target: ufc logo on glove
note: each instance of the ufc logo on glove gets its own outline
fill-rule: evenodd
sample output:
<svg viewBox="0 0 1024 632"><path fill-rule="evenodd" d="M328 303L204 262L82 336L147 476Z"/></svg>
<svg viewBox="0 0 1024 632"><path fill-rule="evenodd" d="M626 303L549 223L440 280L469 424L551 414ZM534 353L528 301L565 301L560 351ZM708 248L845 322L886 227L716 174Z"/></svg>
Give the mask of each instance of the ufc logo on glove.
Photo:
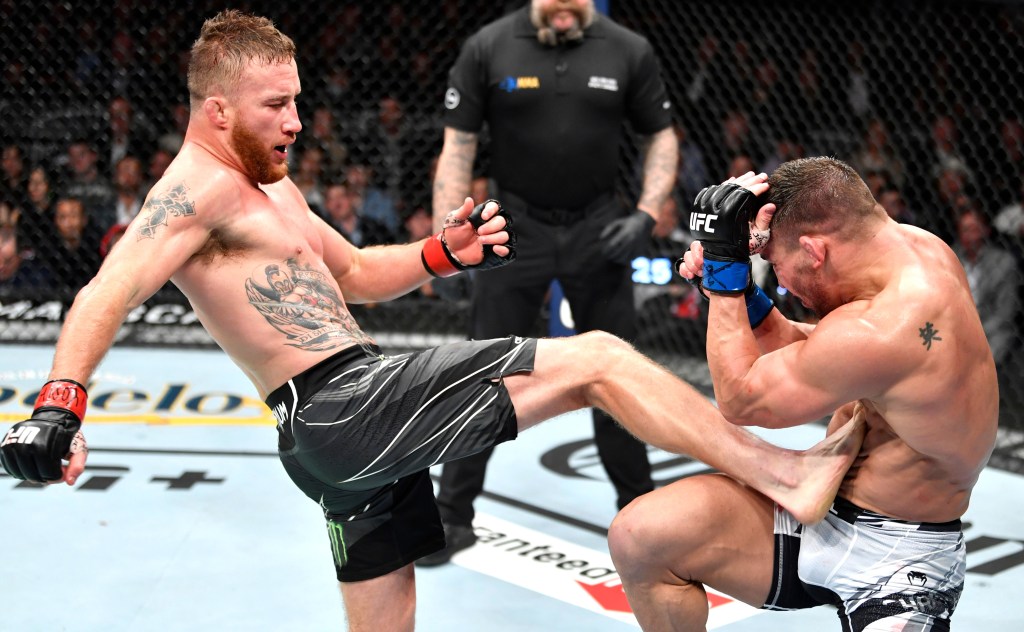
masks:
<svg viewBox="0 0 1024 632"><path fill-rule="evenodd" d="M718 215L701 213L691 213L690 218L689 227L691 231L702 230L708 233L714 233L715 231L711 224L713 221L718 219Z"/></svg>
<svg viewBox="0 0 1024 632"><path fill-rule="evenodd" d="M31 444L35 438L39 433L39 428L36 427L26 426L27 427L13 428L6 434L3 441L0 445L6 445L19 443L22 444Z"/></svg>

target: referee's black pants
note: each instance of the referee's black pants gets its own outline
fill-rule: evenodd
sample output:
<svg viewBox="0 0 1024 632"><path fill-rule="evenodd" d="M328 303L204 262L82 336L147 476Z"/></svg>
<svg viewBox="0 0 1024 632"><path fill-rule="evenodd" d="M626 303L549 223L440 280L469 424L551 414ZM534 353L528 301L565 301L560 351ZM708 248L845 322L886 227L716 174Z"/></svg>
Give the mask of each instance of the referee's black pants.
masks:
<svg viewBox="0 0 1024 632"><path fill-rule="evenodd" d="M611 263L601 255L600 232L607 223L629 211L611 196L587 211L581 220L568 224L554 225L540 221L518 202L504 196L500 200L514 216L514 229L518 236L517 260L509 266L474 274L471 338L484 339L512 335L527 336L539 314L552 280L558 279L569 303L577 332L603 330L632 342L636 332L636 316L630 266ZM645 444L633 437L604 412L593 409L594 438L600 459L617 494L617 504L620 509L639 496L654 488ZM494 448L444 465L437 499L442 518L449 524L470 526L474 516L473 502L483 489L486 467Z"/></svg>

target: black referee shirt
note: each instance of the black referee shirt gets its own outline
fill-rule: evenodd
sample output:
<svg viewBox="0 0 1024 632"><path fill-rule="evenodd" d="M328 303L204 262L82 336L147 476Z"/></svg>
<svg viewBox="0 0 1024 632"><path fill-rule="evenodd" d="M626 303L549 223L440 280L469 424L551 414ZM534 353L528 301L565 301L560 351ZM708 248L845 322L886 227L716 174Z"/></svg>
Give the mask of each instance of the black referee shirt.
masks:
<svg viewBox="0 0 1024 632"><path fill-rule="evenodd" d="M487 25L467 40L449 74L449 86L445 98L445 126L477 134L486 120L490 130L491 174L500 187L544 208L579 208L613 188L617 175L623 122L628 119L638 133L648 135L670 126L671 108L652 47L645 38L598 14L580 43L550 47L539 44L526 7Z"/></svg>

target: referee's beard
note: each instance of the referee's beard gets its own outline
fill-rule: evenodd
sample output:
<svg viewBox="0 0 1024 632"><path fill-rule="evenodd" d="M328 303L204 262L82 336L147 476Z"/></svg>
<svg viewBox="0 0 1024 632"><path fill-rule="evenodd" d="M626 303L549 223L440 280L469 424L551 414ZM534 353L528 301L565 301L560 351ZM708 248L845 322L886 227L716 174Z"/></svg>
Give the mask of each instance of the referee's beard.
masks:
<svg viewBox="0 0 1024 632"><path fill-rule="evenodd" d="M593 0L587 0L581 3L577 0L557 0L546 4L541 0L532 0L530 11L531 22L538 30L538 40L545 45L553 46L562 41L577 41L583 38L583 30L590 26L594 19L595 10ZM552 17L564 11L570 11L575 18L572 24L567 26L560 24L558 29L552 23Z"/></svg>

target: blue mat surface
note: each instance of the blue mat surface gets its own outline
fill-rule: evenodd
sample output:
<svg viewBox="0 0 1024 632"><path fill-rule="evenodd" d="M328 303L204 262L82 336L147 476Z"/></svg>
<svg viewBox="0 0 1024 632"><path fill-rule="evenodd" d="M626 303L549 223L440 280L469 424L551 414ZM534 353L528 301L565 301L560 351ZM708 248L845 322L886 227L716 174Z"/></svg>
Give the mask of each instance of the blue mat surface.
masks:
<svg viewBox="0 0 1024 632"><path fill-rule="evenodd" d="M0 575L0 631L343 630L344 613L331 566L329 544L319 508L291 486L275 455L276 437L270 416L238 369L221 352L117 348L106 358L90 388L90 415L85 428L91 449L89 468L76 486L33 487L0 475L0 507L4 529L3 566ZM502 630L617 631L638 628L623 599L602 533L615 515L613 494L590 442L590 414L583 411L549 421L497 450L489 468L485 496L478 501L476 528L491 539L458 555L448 567L418 570L418 631ZM1018 632L1024 628L1024 607L1019 588L1024 582L1024 477L990 469L983 473L967 516L968 580L953 623L957 631ZM30 412L31 399L48 372L52 350L45 346L0 345L0 433ZM794 613L764 613L715 595L710 628L732 632L840 629L833 609L822 608ZM823 430L814 426L761 433L777 444L798 448L814 444ZM578 563L560 567L500 546L514 537ZM655 450L657 478L667 480L704 467Z"/></svg>

